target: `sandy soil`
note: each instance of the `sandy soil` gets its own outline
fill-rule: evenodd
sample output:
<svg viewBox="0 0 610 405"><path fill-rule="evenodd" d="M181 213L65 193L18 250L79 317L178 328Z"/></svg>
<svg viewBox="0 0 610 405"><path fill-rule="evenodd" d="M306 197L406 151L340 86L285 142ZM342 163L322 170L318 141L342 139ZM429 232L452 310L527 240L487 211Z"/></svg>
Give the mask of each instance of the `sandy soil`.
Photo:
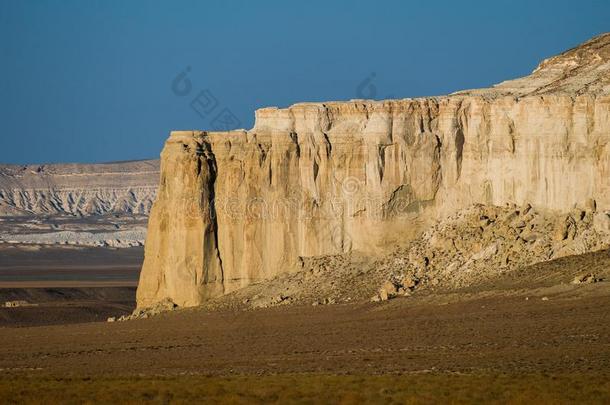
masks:
<svg viewBox="0 0 610 405"><path fill-rule="evenodd" d="M1 330L0 367L6 370L31 369L62 375L92 375L121 373L154 375L260 373L287 373L306 372L351 373L366 371L372 373L442 371L467 372L488 370L530 372L610 370L610 289L604 282L547 295L548 301L539 295L517 296L471 297L465 299L439 296L430 304L429 298L396 300L383 304L350 304L319 307L303 306L281 307L241 312L207 312L199 310L184 310L150 319L109 324L101 323Z"/></svg>
<svg viewBox="0 0 610 405"><path fill-rule="evenodd" d="M279 307L242 312L207 312L200 310L184 310L150 319L116 323L95 323L29 328L0 328L0 371L0 398L20 388L24 400L69 390L75 402L102 398L110 393L123 392L123 400L203 399L273 402L282 398L294 401L307 393L311 402L352 399L352 404L364 399L376 402L426 399L428 403L450 398L457 400L501 400L569 402L602 402L610 400L610 321L610 289L605 282L547 294L507 295L468 297L442 296L395 300L381 304L345 304L320 307L304 306ZM318 391L327 386L328 394Z"/></svg>
<svg viewBox="0 0 610 405"><path fill-rule="evenodd" d="M132 285L137 282L143 257L143 248L139 247L119 249L66 246L62 247L38 245L28 246L2 244L0 248L0 288L7 287L16 288L18 283L23 283L23 287L31 287L33 282L38 286L45 282L55 282L54 287L64 282L81 283L93 286L99 282L118 282L128 285Z"/></svg>
<svg viewBox="0 0 610 405"><path fill-rule="evenodd" d="M362 302L327 305L288 305L243 311L192 309L180 310L147 319L116 323L98 322L80 307L69 320L87 322L44 326L0 327L0 402L66 401L79 403L87 399L106 402L141 401L170 402L174 401L291 402L300 399L310 403L329 402L435 402L451 400L455 402L566 402L607 403L610 399L610 282L572 285L568 276L586 270L607 275L610 257L606 251L540 264L483 284L459 290L432 289L381 303ZM100 289L88 292L93 307L104 301L109 305L123 296L115 289ZM71 304L71 298L63 304L57 302L40 308L32 324L54 312L53 305L67 312ZM29 289L31 296L50 293ZM75 298L84 289L75 289Z"/></svg>
<svg viewBox="0 0 610 405"><path fill-rule="evenodd" d="M0 250L0 306L9 301L22 300L34 305L12 308L0 307L0 327L18 327L105 321L108 317L129 314L135 306L135 294L143 253L143 248L130 248L124 249L40 246L22 246L1 245Z"/></svg>
<svg viewBox="0 0 610 405"><path fill-rule="evenodd" d="M0 307L0 327L17 327L51 325L62 325L74 323L93 322L104 322L111 316L130 314L135 304L135 286L95 287L84 287L80 286L72 287L53 287L47 286L39 288L0 288L0 300L2 304L8 301L25 301L30 304L26 306L8 308Z"/></svg>

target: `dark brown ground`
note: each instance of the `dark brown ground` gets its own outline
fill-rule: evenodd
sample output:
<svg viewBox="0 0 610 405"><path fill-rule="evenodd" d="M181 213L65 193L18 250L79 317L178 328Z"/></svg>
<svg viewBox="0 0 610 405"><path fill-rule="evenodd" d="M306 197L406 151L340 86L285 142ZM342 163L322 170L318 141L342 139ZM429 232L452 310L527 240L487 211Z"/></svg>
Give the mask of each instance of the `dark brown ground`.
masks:
<svg viewBox="0 0 610 405"><path fill-rule="evenodd" d="M13 245L1 244L0 249L0 288L37 287L50 285L55 286L75 285L94 286L104 283L127 285L136 285L138 280L143 256L143 248L139 247L119 249L94 247L54 246L35 246L20 247Z"/></svg>
<svg viewBox="0 0 610 405"><path fill-rule="evenodd" d="M223 375L248 373L262 374L315 372L330 373L377 373L441 371L464 372L556 372L610 371L610 297L607 286L601 283L550 296L547 302L538 297L508 296L469 299L438 305L411 299L400 299L380 305L370 304L335 305L319 307L282 307L238 313L186 310L149 319L109 324L96 323L28 328L1 328L0 368L14 370L34 369L44 373L78 376L114 375L118 373L156 375L206 374Z"/></svg>
<svg viewBox="0 0 610 405"><path fill-rule="evenodd" d="M135 292L143 255L142 247L122 249L79 247L35 246L19 247L4 244L0 246L0 306L7 301L23 300L36 305L13 308L0 307L0 327L17 327L104 321L111 316L118 316L130 313L135 305Z"/></svg>
<svg viewBox="0 0 610 405"><path fill-rule="evenodd" d="M107 321L107 317L128 314L132 312L134 305L136 287L75 287L71 288L61 287L29 288L0 288L0 300L2 304L7 301L24 300L35 305L12 308L0 307L0 327L17 327L51 325L62 325L74 323Z"/></svg>
<svg viewBox="0 0 610 405"><path fill-rule="evenodd" d="M607 403L610 399L610 292L606 284L568 288L545 295L550 299L544 302L541 296L504 295L458 300L451 296L400 299L380 305L368 304L335 305L320 307L281 307L238 313L185 310L151 319L125 322L0 329L0 371L0 398L36 399L42 392L48 400L68 398L59 393L69 390L75 403L87 398L112 402L117 395L124 400L217 400L274 402L305 397L312 401L376 401L413 399L433 402L450 399L458 401L572 402Z"/></svg>
<svg viewBox="0 0 610 405"><path fill-rule="evenodd" d="M232 403L304 401L309 403L416 402L606 403L610 402L610 282L574 286L553 278L574 268L606 270L610 256L605 252L534 267L521 276L499 279L497 284L451 292L421 293L379 304L363 303L320 306L286 306L242 312L224 311L183 310L149 319L114 323L101 322L20 328L0 328L0 402L81 402L88 399L100 402L150 401L159 402L227 401Z"/></svg>

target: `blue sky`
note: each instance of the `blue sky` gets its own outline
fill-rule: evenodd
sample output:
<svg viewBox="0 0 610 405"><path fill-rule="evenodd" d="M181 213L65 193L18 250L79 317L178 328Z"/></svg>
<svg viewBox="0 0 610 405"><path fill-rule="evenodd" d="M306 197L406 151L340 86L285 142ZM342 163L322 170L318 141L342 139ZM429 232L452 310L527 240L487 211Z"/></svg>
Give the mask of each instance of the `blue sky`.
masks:
<svg viewBox="0 0 610 405"><path fill-rule="evenodd" d="M0 163L91 162L126 160L157 157L168 132L173 129L209 129L223 123L227 114L240 127L251 128L256 107L285 106L301 101L347 100L367 95L379 99L443 94L465 88L480 87L529 73L541 59L558 53L610 29L610 1L377 1L182 1L0 0ZM172 87L173 79L187 68L191 88ZM358 85L373 75L374 94ZM190 105L197 98L199 115Z"/></svg>

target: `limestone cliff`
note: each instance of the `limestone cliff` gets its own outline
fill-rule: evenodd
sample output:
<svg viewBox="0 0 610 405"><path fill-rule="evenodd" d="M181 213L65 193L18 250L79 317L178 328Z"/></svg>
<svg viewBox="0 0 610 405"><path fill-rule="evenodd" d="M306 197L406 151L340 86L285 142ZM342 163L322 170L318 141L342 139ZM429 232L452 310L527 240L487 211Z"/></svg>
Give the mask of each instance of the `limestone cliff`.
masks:
<svg viewBox="0 0 610 405"><path fill-rule="evenodd" d="M298 268L303 257L358 251L373 255L404 245L434 219L475 203L495 205L529 203L540 209L561 212L594 199L599 210L610 208L610 34L606 34L542 63L531 76L503 83L488 89L471 90L441 97L379 101L353 100L348 102L302 103L284 109L266 108L257 111L254 129L225 132L173 131L162 152L160 189L150 217L143 270L138 289L138 306L145 307L168 297L180 306L191 306L263 279Z"/></svg>

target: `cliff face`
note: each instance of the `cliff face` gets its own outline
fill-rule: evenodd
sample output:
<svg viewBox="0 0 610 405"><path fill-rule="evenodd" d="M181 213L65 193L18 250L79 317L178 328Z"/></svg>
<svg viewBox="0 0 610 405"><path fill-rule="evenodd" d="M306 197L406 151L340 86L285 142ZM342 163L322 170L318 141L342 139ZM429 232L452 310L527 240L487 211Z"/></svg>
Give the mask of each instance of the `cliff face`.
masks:
<svg viewBox="0 0 610 405"><path fill-rule="evenodd" d="M159 160L140 161L98 164L79 164L21 165L0 165L0 216L61 215L77 215L86 216L90 215L134 213L139 214L148 214L155 198L159 175Z"/></svg>
<svg viewBox="0 0 610 405"><path fill-rule="evenodd" d="M300 267L300 258L356 251L374 255L404 244L435 219L475 203L496 205L529 203L541 209L564 212L593 198L599 210L610 208L610 83L610 37L609 33L541 64L531 76L486 89L467 91L436 98L298 104L285 109L267 108L256 111L256 126L249 131L213 132L191 131L173 132L162 151L160 189L149 220L145 259L138 290L138 306L143 307L168 297L181 306L197 305L209 298Z"/></svg>

